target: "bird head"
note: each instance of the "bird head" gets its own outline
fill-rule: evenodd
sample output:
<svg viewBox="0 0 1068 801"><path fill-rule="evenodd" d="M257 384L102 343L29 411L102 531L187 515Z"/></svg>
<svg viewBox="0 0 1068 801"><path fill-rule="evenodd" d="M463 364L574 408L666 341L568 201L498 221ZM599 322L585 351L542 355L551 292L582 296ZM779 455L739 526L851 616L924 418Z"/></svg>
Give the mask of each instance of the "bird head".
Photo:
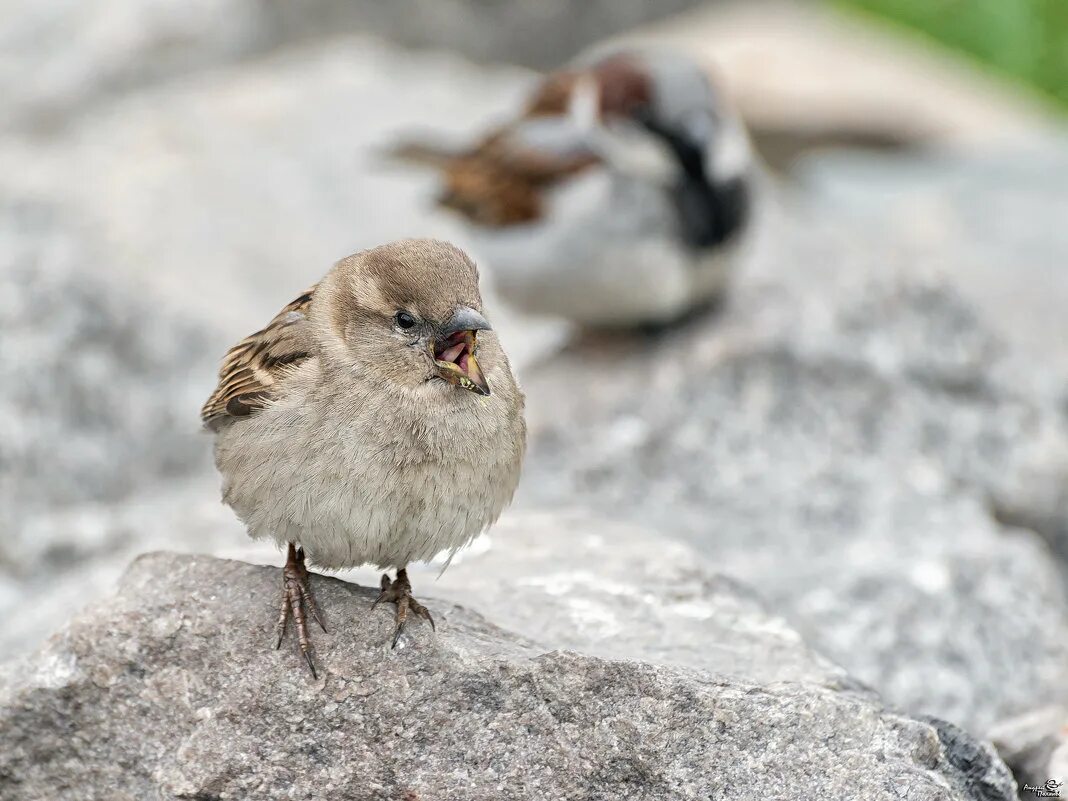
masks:
<svg viewBox="0 0 1068 801"><path fill-rule="evenodd" d="M582 132L590 150L617 171L662 184L676 183L681 177L715 183L737 178L749 168L750 154L748 139L741 121L713 85L707 69L681 53L655 48L618 48L593 52L574 74L566 111L573 125Z"/></svg>
<svg viewBox="0 0 1068 801"><path fill-rule="evenodd" d="M546 76L532 92L520 114L507 123L489 131L471 148L452 151L427 144L404 143L392 151L395 157L441 170L444 184L437 202L480 227L499 228L541 222L549 209L548 191L590 169L604 165L615 172L661 185L676 186L680 181L718 183L742 177L750 165L750 145L743 124L713 86L705 69L689 58L673 51L651 48L601 49L569 66Z"/></svg>
<svg viewBox="0 0 1068 801"><path fill-rule="evenodd" d="M491 363L480 365L482 337L493 337L490 324L483 315L477 268L465 253L449 243L429 239L402 240L364 251L341 261L319 287L328 301L319 307L319 326L327 328L324 356L341 366L395 388L415 389L431 385L461 389L486 397L491 391L486 375L500 351L495 342L486 350Z"/></svg>

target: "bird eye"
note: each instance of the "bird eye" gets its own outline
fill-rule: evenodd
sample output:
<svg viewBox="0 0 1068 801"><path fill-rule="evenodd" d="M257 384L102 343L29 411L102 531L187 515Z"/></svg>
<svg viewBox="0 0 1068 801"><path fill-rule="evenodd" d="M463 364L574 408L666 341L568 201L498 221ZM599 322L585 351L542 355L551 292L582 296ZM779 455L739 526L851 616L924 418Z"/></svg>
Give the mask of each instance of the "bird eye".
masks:
<svg viewBox="0 0 1068 801"><path fill-rule="evenodd" d="M396 324L402 329L410 329L416 325L416 320L412 315L405 311L399 311L395 316Z"/></svg>

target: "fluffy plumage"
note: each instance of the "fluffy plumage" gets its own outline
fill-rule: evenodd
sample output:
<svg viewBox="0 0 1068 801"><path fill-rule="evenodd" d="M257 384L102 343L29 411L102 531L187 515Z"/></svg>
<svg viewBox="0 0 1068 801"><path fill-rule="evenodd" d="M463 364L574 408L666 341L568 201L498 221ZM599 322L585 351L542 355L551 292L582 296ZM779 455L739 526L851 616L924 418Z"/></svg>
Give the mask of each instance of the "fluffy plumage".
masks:
<svg viewBox="0 0 1068 801"><path fill-rule="evenodd" d="M364 251L338 262L322 281L285 307L266 328L244 339L225 356L217 388L202 410L203 421L216 432L215 460L223 478L223 498L247 525L249 536L302 546L310 562L326 568L347 568L367 563L394 568L463 546L495 520L511 498L518 481L524 446L523 398L493 331L477 330L477 361L491 392L487 397L457 386L435 358L435 337L460 336L444 329L459 312L482 320L477 270L467 256L450 244L429 240L409 240ZM403 311L417 322L409 330L399 327L397 313Z"/></svg>
<svg viewBox="0 0 1068 801"><path fill-rule="evenodd" d="M444 181L438 203L461 214L469 224L472 247L492 265L497 285L507 300L528 311L558 315L589 325L667 322L723 293L750 222L753 188L750 148L743 125L700 67L681 55L665 51L628 49L595 54L545 78L516 119L487 133L472 148L453 154L426 147L402 150L402 154L439 168Z"/></svg>

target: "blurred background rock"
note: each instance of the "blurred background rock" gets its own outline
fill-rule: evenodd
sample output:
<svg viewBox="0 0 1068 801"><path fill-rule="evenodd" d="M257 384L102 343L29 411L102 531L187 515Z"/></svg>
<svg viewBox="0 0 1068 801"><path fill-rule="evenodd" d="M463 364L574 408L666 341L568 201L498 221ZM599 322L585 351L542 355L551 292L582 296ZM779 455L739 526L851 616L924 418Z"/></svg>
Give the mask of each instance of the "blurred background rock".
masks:
<svg viewBox="0 0 1068 801"><path fill-rule="evenodd" d="M1064 585L1068 555L1068 150L1065 139L1068 21L1057 2L858 0L838 3L438 2L355 3L248 0L73 2L65 0L6 0L0 4L0 470L0 655L24 655L80 606L106 592L132 556L153 547L206 552L274 563L275 553L249 543L219 497L197 411L227 345L263 322L342 254L405 235L437 235L464 242L458 225L431 206L433 177L383 161L382 152L398 136L429 129L461 140L515 106L543 70L608 37L661 42L699 55L718 71L775 177L757 255L723 312L656 339L577 339L557 321L524 319L495 300L495 320L528 388L533 445L516 515L569 506L644 526L649 536L627 540L629 558L656 563L664 539L685 540L693 559L746 584L824 655L910 713L943 716L984 735L1006 720L1068 702L1068 609ZM506 518L487 556L475 552L430 591L469 601L462 572L491 557L506 573L534 569ZM590 596L569 610L578 626L594 608L611 617L612 599ZM562 398L561 386L592 401L581 419ZM520 610L502 625L533 625Z"/></svg>

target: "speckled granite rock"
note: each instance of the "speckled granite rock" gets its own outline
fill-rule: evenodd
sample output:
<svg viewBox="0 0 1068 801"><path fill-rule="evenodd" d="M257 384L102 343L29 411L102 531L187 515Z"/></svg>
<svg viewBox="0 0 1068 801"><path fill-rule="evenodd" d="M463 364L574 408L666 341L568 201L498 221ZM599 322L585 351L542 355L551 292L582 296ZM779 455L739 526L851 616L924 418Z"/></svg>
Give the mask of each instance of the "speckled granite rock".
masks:
<svg viewBox="0 0 1068 801"><path fill-rule="evenodd" d="M1000 385L1001 394L1031 405L1044 404L1063 428L1068 416L1055 414L1068 394L1068 317L1062 312L1068 292L1068 275L1060 267L1068 257L1068 230L1060 223L1068 213L1068 193L1057 177L1068 170L1068 136L1063 132L1041 145L1006 147L994 153L903 159L861 158L849 153L829 154L808 161L803 176L814 214L841 222L866 244L869 253L881 254L885 273L948 285L976 322L997 342L996 359L986 361L981 373ZM985 480L999 519L1038 531L1068 565L1068 450L1063 433L1056 438L1041 430L1017 443L1017 450L1030 449L1026 463L1019 459L1008 472L997 465ZM928 339L927 351L947 352L942 339ZM942 316L936 306L931 315Z"/></svg>
<svg viewBox="0 0 1068 801"><path fill-rule="evenodd" d="M116 282L102 280L99 254L87 248L76 227L63 224L52 208L7 203L0 207L0 353L4 376L0 399L0 565L0 572L42 569L41 551L23 526L34 513L59 511L69 505L90 500L106 503L205 466L209 462L192 412L199 397L191 376L212 366L201 332L170 310L163 311Z"/></svg>
<svg viewBox="0 0 1068 801"><path fill-rule="evenodd" d="M1004 356L1000 367L1019 392L1053 397L1068 389L1068 320L1063 313L1063 299L1068 293L1068 275L1059 267L1068 256L1068 230L1061 223L1068 211L1068 193L1059 178L1068 168L1068 135L1063 130L1040 145L1005 145L1000 149L972 155L944 153L906 159L857 155L846 152L828 153L807 159L800 175L814 216L834 220L867 245L867 254L858 254L860 271L882 260L885 273L948 283L977 320L998 340ZM943 351L942 344L934 341L932 348Z"/></svg>
<svg viewBox="0 0 1068 801"><path fill-rule="evenodd" d="M323 677L313 683L290 647L276 653L268 647L278 572L234 562L160 554L142 558L128 571L117 597L82 615L25 664L15 666L0 693L0 796L16 801L88 798L233 799L315 798L396 799L736 799L836 798L1010 801L1012 780L992 752L951 726L917 721L887 712L869 696L795 683L755 684L690 670L548 650L490 624L474 613L436 601L438 632L416 627L397 651L387 649L392 616L385 610L369 611L373 591L318 577L313 584L333 631L316 639Z"/></svg>
<svg viewBox="0 0 1068 801"><path fill-rule="evenodd" d="M990 739L1001 757L1013 773L1019 786L1044 787L1049 780L1062 783L1068 782L1068 707L1053 705L1039 708L1011 719L999 722L990 732ZM1036 797L1032 792L1020 792L1021 798Z"/></svg>
<svg viewBox="0 0 1068 801"><path fill-rule="evenodd" d="M492 622L551 647L572 649L609 659L634 659L703 670L753 683L802 682L860 691L862 687L841 669L806 646L795 629L769 613L753 591L738 582L715 572L695 550L658 532L631 525L610 522L579 511L547 513L509 512L485 539L439 576L434 564L412 573L414 583L432 593L479 609Z"/></svg>
<svg viewBox="0 0 1068 801"><path fill-rule="evenodd" d="M831 228L798 232L794 225L744 282L725 313L658 336L587 340L527 382L529 397L551 397L562 386L585 404L531 404L533 442L519 502L541 508L567 503L591 505L602 513L682 536L718 570L755 587L775 612L788 618L818 650L914 714L935 714L980 732L997 720L1063 696L1068 686L1068 620L1063 578L1045 543L1019 525L1026 519L1010 510L1025 509L1035 519L1057 520L1068 497L1068 438L1064 420L1035 387L1013 382L1022 358L985 323L986 310L969 302L951 282L894 270L897 253L870 254ZM783 263L812 267L809 274L781 268Z"/></svg>

